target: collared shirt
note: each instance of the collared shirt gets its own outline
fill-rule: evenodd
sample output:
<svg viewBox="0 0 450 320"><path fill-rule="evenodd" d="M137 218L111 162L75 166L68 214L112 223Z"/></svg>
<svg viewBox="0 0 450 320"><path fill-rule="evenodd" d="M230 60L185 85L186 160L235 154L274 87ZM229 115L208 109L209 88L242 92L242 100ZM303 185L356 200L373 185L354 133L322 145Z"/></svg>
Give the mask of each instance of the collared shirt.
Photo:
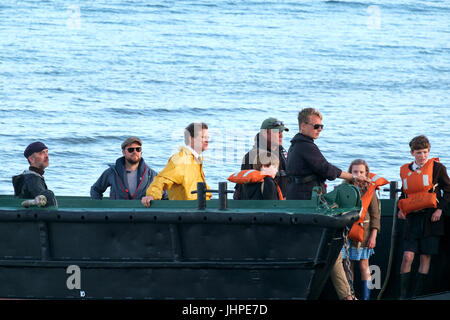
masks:
<svg viewBox="0 0 450 320"><path fill-rule="evenodd" d="M194 149L187 145L185 147L189 150L200 163L202 163L202 158Z"/></svg>
<svg viewBox="0 0 450 320"><path fill-rule="evenodd" d="M412 165L412 170L415 171L421 168L423 166L419 166L415 161Z"/></svg>

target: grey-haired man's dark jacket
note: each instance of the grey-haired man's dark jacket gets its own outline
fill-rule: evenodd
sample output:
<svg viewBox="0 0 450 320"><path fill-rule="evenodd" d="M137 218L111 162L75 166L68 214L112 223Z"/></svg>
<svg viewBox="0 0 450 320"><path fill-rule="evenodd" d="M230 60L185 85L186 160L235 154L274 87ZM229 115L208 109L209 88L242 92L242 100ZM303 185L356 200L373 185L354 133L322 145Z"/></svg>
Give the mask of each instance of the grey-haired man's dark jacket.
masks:
<svg viewBox="0 0 450 320"><path fill-rule="evenodd" d="M39 195L43 195L47 197L47 202L46 206L51 206L56 205L56 201L54 193L48 189L43 176L43 170L41 173L36 172L40 170L30 167L30 170L26 170L21 174L12 177L12 181L14 189L14 195L19 198L30 199L34 198Z"/></svg>
<svg viewBox="0 0 450 320"><path fill-rule="evenodd" d="M120 157L116 161L115 165L109 165L110 167L104 171L97 181L92 186L90 190L91 199L102 199L104 193L109 186L110 188L110 199L117 200L139 200L145 196L147 189L157 174L157 172L147 166L143 158L141 159L137 170L138 179L137 183L138 185L134 195L129 192L128 182L126 178L125 159L124 157ZM162 199L168 199L167 193L165 192Z"/></svg>

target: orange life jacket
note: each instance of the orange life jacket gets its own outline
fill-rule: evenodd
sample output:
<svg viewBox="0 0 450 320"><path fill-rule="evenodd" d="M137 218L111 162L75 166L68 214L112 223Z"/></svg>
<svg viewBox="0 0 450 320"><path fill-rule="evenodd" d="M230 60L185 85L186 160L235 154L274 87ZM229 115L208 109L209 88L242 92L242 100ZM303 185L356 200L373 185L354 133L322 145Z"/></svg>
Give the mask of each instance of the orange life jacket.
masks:
<svg viewBox="0 0 450 320"><path fill-rule="evenodd" d="M362 242L364 238L364 230L363 225L365 218L366 213L370 204L372 200L374 191L379 187L385 185L389 183L385 178L378 176L373 173L369 173L369 177L372 181L369 186L366 192L361 197L362 207L360 217L353 225L348 235L348 238L355 241Z"/></svg>
<svg viewBox="0 0 450 320"><path fill-rule="evenodd" d="M403 165L400 169L400 175L402 182L403 191L406 196L407 197L398 201L398 207L406 214L427 208L437 208L437 197L435 192L433 192L433 169L435 161L439 162L439 158L431 158L419 169L415 171L410 170L409 167L411 163Z"/></svg>
<svg viewBox="0 0 450 320"><path fill-rule="evenodd" d="M231 182L239 184L243 184L254 183L263 182L265 177L271 176L267 174L264 174L260 171L252 169L248 169L250 170L243 170L239 172L235 173L234 173L227 178ZM277 187L278 195L278 196L280 200L284 200L283 195L280 188L277 183L275 183Z"/></svg>

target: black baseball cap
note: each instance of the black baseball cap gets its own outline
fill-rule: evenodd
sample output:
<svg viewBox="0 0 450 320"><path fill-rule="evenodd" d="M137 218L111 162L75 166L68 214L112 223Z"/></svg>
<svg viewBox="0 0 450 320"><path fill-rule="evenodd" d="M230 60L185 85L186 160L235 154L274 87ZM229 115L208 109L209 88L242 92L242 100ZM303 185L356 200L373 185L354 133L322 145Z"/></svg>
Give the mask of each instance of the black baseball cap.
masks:
<svg viewBox="0 0 450 320"><path fill-rule="evenodd" d="M48 147L43 143L39 141L37 141L28 145L24 152L24 156L28 159L29 156L36 152L40 152L45 149L48 149Z"/></svg>

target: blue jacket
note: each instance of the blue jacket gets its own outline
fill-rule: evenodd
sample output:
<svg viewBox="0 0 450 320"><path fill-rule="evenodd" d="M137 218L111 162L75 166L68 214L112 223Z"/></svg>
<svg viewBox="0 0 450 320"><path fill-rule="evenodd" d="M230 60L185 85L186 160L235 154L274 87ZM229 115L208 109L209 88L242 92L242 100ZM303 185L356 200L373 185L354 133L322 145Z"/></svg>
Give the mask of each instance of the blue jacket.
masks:
<svg viewBox="0 0 450 320"><path fill-rule="evenodd" d="M157 172L148 167L143 159L141 159L137 170L138 178L138 186L135 194L131 194L128 189L128 182L125 176L125 157L117 158L115 165L110 165L110 167L104 171L97 181L91 186L90 194L92 199L102 199L104 193L109 186L110 188L110 199L117 200L139 200L144 197L147 189L157 174ZM167 198L167 194L164 194L162 199Z"/></svg>

